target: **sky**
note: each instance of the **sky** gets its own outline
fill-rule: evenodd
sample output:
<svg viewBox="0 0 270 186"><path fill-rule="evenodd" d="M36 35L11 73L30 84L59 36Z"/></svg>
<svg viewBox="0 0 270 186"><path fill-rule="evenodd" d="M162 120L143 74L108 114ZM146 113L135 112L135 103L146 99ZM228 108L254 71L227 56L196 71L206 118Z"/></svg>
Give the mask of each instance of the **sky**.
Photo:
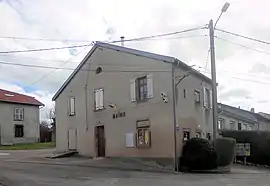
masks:
<svg viewBox="0 0 270 186"><path fill-rule="evenodd" d="M0 62L28 64L69 68L74 69L90 49L92 41L98 41L119 40L120 36L125 36L126 39L179 31L208 24L210 19L216 20L225 1L221 0L134 0L101 0L97 1L87 0L0 0L0 58ZM270 45L248 40L220 32L215 30L216 61L218 88L218 101L227 104L249 110L254 107L256 112L265 112L270 113L270 100L267 93L270 89ZM58 70L15 66L0 64L0 88L18 92L33 96L47 105L41 111L41 120L46 119L48 110L53 106L52 97L72 71L68 70ZM181 34L161 39L144 41L126 42L125 46L175 57L185 62L206 75L210 77L210 57L208 56L209 44L208 29L203 29ZM262 40L270 42L270 22L265 20L270 17L269 7L270 2L266 0L227 0L231 5L218 22L217 28ZM73 45L90 45L81 48L36 52L1 54L1 52L16 50L23 50L69 46ZM14 37L33 38L42 38L46 40L14 39Z"/></svg>

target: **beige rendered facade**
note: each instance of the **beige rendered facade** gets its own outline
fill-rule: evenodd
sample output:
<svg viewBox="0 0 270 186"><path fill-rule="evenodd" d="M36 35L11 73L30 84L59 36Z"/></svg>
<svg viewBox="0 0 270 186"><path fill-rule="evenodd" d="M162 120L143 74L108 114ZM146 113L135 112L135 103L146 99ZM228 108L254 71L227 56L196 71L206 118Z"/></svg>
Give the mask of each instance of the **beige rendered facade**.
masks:
<svg viewBox="0 0 270 186"><path fill-rule="evenodd" d="M176 97L177 131L177 153L179 156L181 152L182 142L184 137L195 137L196 134L205 137L212 135L212 116L210 90L211 80L174 58L126 48L122 47L98 42L94 45L92 49L85 58L56 94L53 99L56 104L56 146L58 151L77 150L79 154L92 157L100 156L113 157L136 157L159 158L172 158L174 153L174 135L172 87L172 71L173 65L177 65L175 73L175 84L183 75L190 74L177 85ZM139 101L141 95L144 90L138 82L144 83L147 91L145 94L146 99ZM99 138L100 136L99 131L101 131L104 141L100 145ZM99 101L97 101L96 92L101 92L102 94ZM101 107L97 107L97 103L102 104ZM99 148L104 148L103 154ZM145 82L140 78L146 78ZM100 73L96 72L98 68ZM69 112L72 107L72 113Z"/></svg>

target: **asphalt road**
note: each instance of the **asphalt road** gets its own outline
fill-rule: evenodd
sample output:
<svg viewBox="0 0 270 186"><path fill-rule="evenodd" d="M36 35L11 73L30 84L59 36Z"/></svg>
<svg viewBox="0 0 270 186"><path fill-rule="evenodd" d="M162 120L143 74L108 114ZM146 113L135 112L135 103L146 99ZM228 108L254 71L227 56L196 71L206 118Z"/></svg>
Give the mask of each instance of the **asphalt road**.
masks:
<svg viewBox="0 0 270 186"><path fill-rule="evenodd" d="M12 156L5 154L0 155L0 185L11 186L55 186L83 186L87 185L104 186L110 185L133 186L133 185L148 186L154 185L155 186L171 185L191 186L229 186L268 186L270 181L270 171L266 169L248 168L239 166L234 169L233 173L227 174L186 174L182 173L176 174L160 173L142 172L130 171L112 170L101 168L95 168L65 165L59 165L32 163L26 163L20 162L19 156ZM10 159L15 160L19 161L9 161Z"/></svg>

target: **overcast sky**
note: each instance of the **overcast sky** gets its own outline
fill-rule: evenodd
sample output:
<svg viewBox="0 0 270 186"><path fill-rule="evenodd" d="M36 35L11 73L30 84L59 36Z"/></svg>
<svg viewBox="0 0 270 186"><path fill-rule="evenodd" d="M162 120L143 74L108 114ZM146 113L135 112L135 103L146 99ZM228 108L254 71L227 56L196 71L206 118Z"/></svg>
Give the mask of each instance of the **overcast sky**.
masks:
<svg viewBox="0 0 270 186"><path fill-rule="evenodd" d="M0 38L0 51L19 50L58 47L73 45L89 44L93 41L118 40L120 36L124 35L126 39L163 33L179 31L207 24L211 18L216 20L225 1L221 0L146 0L113 0L94 0L56 0L0 0L0 36L54 39L61 41L43 41L23 40ZM261 111L270 113L268 91L270 91L270 45L255 42L232 36L216 31L216 58L219 102L247 109L254 107L257 112ZM48 106L41 111L42 119L45 118L47 110L52 105L51 98L71 72L67 70L58 70L12 66L0 64L0 88L33 95ZM209 34L207 30L200 30L174 36L170 39L134 42L126 42L126 46L166 55L171 55L191 65L197 65L194 67L209 76L210 68L210 57L207 62L209 43L209 38L203 35ZM218 24L217 28L267 41L270 41L270 24L267 20L270 16L269 8L270 2L266 0L230 0L231 5L226 13L224 13ZM0 61L71 68L75 68L86 53L92 47L83 47L85 48L69 49L53 51L9 54L0 54ZM217 38L227 39L229 42ZM71 61L64 64L67 60Z"/></svg>

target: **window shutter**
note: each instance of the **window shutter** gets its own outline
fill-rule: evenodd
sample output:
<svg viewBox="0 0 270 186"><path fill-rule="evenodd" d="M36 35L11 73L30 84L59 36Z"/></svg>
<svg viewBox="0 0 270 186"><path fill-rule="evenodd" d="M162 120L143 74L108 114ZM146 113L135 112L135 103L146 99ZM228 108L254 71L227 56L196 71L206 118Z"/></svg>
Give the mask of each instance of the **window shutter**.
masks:
<svg viewBox="0 0 270 186"><path fill-rule="evenodd" d="M99 109L103 109L104 107L104 91L105 90L101 89L99 91Z"/></svg>
<svg viewBox="0 0 270 186"><path fill-rule="evenodd" d="M154 97L153 92L153 74L149 74L148 76L147 74L147 92L148 96L147 94L148 98L153 98Z"/></svg>
<svg viewBox="0 0 270 186"><path fill-rule="evenodd" d="M212 108L213 103L212 100L212 90L209 90L209 105L210 103L209 108L213 109Z"/></svg>
<svg viewBox="0 0 270 186"><path fill-rule="evenodd" d="M136 79L132 79L131 81L130 79L130 96L131 102L135 102L136 100Z"/></svg>
<svg viewBox="0 0 270 186"><path fill-rule="evenodd" d="M15 108L14 111L14 120L17 120L18 118L17 119L18 115L18 108Z"/></svg>
<svg viewBox="0 0 270 186"><path fill-rule="evenodd" d="M74 115L75 113L75 99L76 98L72 97L70 99L70 115Z"/></svg>
<svg viewBox="0 0 270 186"><path fill-rule="evenodd" d="M19 119L22 120L24 119L24 108L20 108L19 111Z"/></svg>
<svg viewBox="0 0 270 186"><path fill-rule="evenodd" d="M203 87L203 97L204 95L203 106L206 107L207 107L207 96L208 98L207 93L206 87Z"/></svg>
<svg viewBox="0 0 270 186"><path fill-rule="evenodd" d="M95 100L95 110L98 110L100 106L99 92L99 90L95 90L94 92Z"/></svg>

